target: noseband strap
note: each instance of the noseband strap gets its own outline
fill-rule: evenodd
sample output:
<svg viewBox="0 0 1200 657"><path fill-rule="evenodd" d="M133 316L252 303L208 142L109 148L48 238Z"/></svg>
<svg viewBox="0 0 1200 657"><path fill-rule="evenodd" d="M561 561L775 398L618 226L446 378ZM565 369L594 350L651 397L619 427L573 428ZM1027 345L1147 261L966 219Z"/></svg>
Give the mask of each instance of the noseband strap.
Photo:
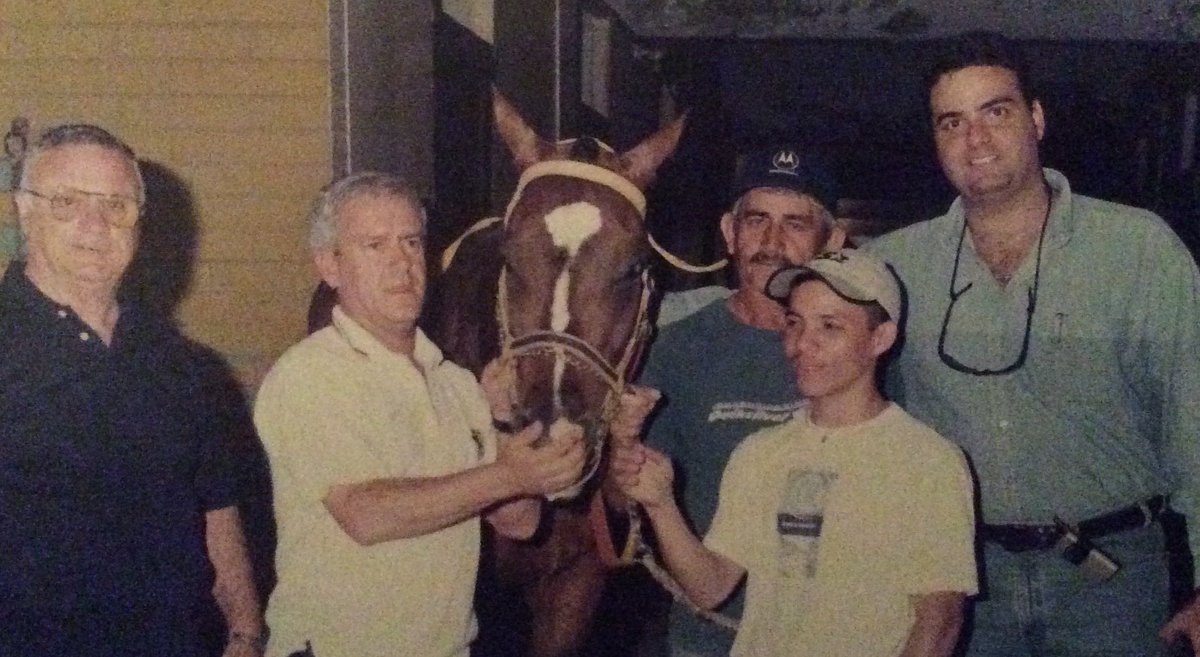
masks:
<svg viewBox="0 0 1200 657"><path fill-rule="evenodd" d="M609 388L618 388L620 384L620 376L616 370L591 344L572 334L552 331L534 331L512 340L507 351L514 356L520 356L525 354L552 351L560 349L574 356L577 361L589 366L607 383Z"/></svg>
<svg viewBox="0 0 1200 657"><path fill-rule="evenodd" d="M612 363L593 345L578 336L564 331L536 330L514 337L509 326L507 307L507 287L506 282L507 266L501 269L497 295L496 313L500 335L501 356L518 357L543 353L566 353L576 362L587 366L590 371L605 382L609 390L602 419L606 425L615 409L615 397L622 392L625 384L627 371L638 354L649 332L648 309L653 286L647 270L643 272L641 278L641 291L638 309L631 332L618 363Z"/></svg>

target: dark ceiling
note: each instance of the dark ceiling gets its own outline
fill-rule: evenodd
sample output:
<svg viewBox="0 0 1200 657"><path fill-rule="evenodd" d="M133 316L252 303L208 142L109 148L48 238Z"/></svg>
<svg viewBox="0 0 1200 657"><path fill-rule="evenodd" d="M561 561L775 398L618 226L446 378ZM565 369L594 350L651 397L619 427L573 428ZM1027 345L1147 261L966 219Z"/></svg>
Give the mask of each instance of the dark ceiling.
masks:
<svg viewBox="0 0 1200 657"><path fill-rule="evenodd" d="M1016 38L1069 40L1200 41L1200 0L604 0L641 37L847 38L933 38L987 26Z"/></svg>

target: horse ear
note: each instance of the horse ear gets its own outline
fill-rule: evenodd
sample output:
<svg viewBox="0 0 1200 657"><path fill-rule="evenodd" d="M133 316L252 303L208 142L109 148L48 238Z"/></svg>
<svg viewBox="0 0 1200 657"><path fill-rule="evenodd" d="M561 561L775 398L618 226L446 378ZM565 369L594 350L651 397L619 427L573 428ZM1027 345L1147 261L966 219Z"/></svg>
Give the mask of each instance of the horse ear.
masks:
<svg viewBox="0 0 1200 657"><path fill-rule="evenodd" d="M645 190L654 180L657 169L676 149L686 121L686 114L683 114L661 129L621 156L624 176L640 189Z"/></svg>
<svg viewBox="0 0 1200 657"><path fill-rule="evenodd" d="M496 129L506 145L519 172L544 159L548 153L552 152L552 146L539 138L535 132L524 120L513 105L497 90L493 87L493 112Z"/></svg>

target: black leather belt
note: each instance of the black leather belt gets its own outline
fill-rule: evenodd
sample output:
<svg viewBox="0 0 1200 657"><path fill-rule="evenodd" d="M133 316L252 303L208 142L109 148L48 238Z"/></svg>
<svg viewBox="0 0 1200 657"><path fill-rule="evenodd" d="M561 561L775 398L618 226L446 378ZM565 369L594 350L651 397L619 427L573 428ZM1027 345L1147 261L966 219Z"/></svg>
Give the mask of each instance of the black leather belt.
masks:
<svg viewBox="0 0 1200 657"><path fill-rule="evenodd" d="M1076 527L1080 535L1089 539L1095 539L1152 524L1158 520L1166 505L1166 498L1160 494L1145 501L1082 521ZM1062 534L1059 528L1054 524L1044 525L1009 524L998 525L982 524L980 535L983 540L996 544L1010 552L1022 552L1048 549L1054 546Z"/></svg>

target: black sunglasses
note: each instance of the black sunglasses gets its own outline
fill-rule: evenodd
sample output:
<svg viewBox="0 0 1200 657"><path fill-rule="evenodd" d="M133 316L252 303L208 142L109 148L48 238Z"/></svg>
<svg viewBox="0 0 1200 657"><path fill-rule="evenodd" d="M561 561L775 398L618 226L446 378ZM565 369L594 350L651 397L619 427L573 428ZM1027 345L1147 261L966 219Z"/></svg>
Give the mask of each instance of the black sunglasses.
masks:
<svg viewBox="0 0 1200 657"><path fill-rule="evenodd" d="M947 332L954 306L965 293L973 287L973 281L956 291L956 282L967 225L965 218L957 248L951 276L949 293L950 301L943 320L938 341L938 356L943 363L956 371L977 376L993 376L1009 374L1020 369L1027 360L1031 338L1032 320L1035 312L1040 280L1040 268L1044 236L1049 220L1051 199L1047 199L1047 211L1040 230L1038 239L1033 283L1028 290L1028 299L1024 332L1020 351L1015 361L1005 367L997 369L987 369L975 368L963 363L948 353L945 346Z"/></svg>

